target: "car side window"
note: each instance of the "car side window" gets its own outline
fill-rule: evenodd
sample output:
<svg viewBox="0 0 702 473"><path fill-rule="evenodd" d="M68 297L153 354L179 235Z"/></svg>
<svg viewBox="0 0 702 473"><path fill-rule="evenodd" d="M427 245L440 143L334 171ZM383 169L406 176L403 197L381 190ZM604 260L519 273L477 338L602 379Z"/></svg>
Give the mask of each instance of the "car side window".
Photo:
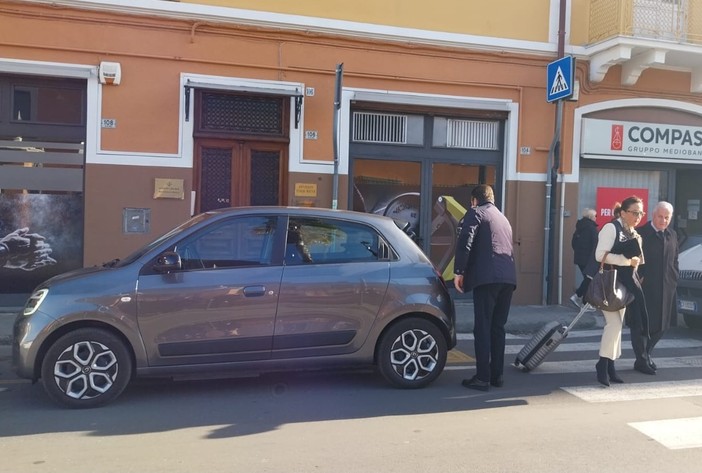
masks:
<svg viewBox="0 0 702 473"><path fill-rule="evenodd" d="M372 228L361 224L332 219L297 217L291 217L289 221L286 244L285 265L292 265L375 261L379 260L379 247L381 239L376 231Z"/></svg>
<svg viewBox="0 0 702 473"><path fill-rule="evenodd" d="M271 216L248 216L214 224L178 245L175 250L181 257L183 269L208 269L270 265L272 260L274 241L274 236L278 218Z"/></svg>

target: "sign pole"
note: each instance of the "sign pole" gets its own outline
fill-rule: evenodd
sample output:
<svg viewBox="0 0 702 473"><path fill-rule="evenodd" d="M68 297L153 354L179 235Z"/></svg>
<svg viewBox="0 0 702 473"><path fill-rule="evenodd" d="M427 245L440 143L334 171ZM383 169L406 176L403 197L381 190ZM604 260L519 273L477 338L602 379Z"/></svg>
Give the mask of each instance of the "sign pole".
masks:
<svg viewBox="0 0 702 473"><path fill-rule="evenodd" d="M543 266L544 282L542 296L542 305L547 305L551 298L554 280L553 275L553 253L552 249L554 244L555 234L553 231L555 219L555 209L552 205L555 201L555 197L558 174L558 170L560 167L560 141L563 117L563 100L556 101L556 124L553 139L549 151L546 180L545 232L544 241L544 257Z"/></svg>
<svg viewBox="0 0 702 473"><path fill-rule="evenodd" d="M558 173L560 166L560 153L563 105L563 100L573 95L574 58L570 56L563 56L559 47L559 58L547 65L546 101L551 103L556 101L556 120L554 133L549 152L546 171L544 228L545 232L544 237L543 271L544 281L542 292L542 305L546 305L550 302L555 281L553 267L555 236L554 229L556 214L555 202L558 178Z"/></svg>

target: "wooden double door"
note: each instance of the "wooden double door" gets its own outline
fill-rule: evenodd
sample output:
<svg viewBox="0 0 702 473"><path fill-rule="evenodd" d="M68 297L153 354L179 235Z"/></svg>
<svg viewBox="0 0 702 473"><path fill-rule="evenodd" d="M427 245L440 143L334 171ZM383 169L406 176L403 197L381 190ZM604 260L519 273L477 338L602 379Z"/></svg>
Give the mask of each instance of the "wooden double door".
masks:
<svg viewBox="0 0 702 473"><path fill-rule="evenodd" d="M196 193L195 206L196 213L202 212L218 208L255 205L285 205L287 198L287 143L268 141L205 138L195 140L196 154L194 189Z"/></svg>

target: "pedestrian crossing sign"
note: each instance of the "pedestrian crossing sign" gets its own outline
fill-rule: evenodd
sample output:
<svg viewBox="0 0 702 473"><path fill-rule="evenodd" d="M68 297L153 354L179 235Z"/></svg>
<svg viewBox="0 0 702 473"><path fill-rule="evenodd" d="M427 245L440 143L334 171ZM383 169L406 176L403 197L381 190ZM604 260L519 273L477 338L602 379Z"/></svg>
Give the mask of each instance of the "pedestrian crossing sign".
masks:
<svg viewBox="0 0 702 473"><path fill-rule="evenodd" d="M573 56L566 56L548 64L547 69L547 102L552 102L561 99L570 97L573 93L573 82L574 60Z"/></svg>

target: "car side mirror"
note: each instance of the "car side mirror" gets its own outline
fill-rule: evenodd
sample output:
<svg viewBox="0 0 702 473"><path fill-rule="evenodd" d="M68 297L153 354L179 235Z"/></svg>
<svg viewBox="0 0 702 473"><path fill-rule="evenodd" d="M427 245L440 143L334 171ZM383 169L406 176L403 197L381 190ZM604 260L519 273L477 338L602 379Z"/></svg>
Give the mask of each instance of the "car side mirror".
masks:
<svg viewBox="0 0 702 473"><path fill-rule="evenodd" d="M172 271L178 270L182 269L182 262L179 254L175 252L171 251L166 251L157 257L156 261L153 267L155 271L165 273Z"/></svg>

